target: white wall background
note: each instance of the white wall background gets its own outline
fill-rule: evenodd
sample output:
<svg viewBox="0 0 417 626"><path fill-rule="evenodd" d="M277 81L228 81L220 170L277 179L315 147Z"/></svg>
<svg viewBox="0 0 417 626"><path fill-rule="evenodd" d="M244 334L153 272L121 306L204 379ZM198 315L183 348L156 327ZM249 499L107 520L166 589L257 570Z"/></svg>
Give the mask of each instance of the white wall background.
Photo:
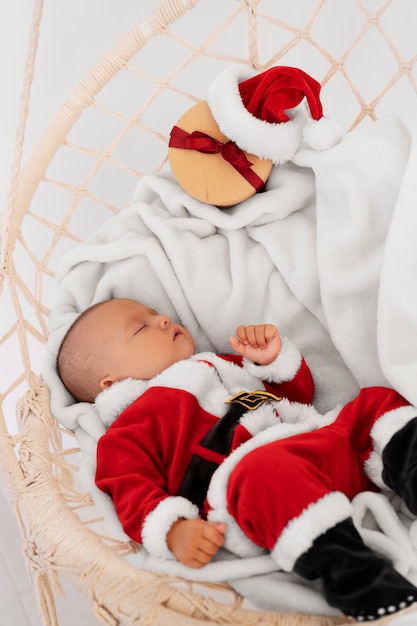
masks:
<svg viewBox="0 0 417 626"><path fill-rule="evenodd" d="M160 4L159 0L66 0L45 0L42 19L25 143L25 155L28 153L59 107L83 75L111 45L113 41ZM26 53L34 3L30 0L0 0L0 82L2 95L0 101L0 207L4 205L7 190L14 147Z"/></svg>

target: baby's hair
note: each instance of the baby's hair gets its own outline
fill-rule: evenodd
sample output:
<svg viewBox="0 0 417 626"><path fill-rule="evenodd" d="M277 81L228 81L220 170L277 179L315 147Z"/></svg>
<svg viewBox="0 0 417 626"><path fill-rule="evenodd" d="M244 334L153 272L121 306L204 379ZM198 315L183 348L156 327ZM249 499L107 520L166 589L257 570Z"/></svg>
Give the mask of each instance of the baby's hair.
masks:
<svg viewBox="0 0 417 626"><path fill-rule="evenodd" d="M105 301L93 305L80 314L68 329L61 343L57 354L56 363L56 369L59 377L65 387L77 401L82 401L93 402L97 394L97 380L95 362L96 360L90 344L80 341L79 332L83 322L88 318L91 313L104 304Z"/></svg>

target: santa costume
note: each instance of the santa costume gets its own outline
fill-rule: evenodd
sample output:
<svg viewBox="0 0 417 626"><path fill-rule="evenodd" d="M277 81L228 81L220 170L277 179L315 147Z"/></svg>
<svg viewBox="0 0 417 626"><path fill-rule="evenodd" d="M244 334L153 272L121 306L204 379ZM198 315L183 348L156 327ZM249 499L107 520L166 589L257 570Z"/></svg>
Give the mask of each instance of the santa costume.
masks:
<svg viewBox="0 0 417 626"><path fill-rule="evenodd" d="M416 481L397 460L405 465L405 456L397 451L409 447L410 431L416 436L417 410L393 390L380 387L364 389L351 403L322 416L311 405L314 388L309 368L295 346L284 337L281 352L271 365L260 366L240 357L201 353L173 365L150 381L128 379L114 384L97 397L96 406L108 431L98 442L96 480L98 487L110 495L126 533L134 540L143 544L151 555L170 559L175 558L167 547L166 536L175 520L201 516L227 523L225 547L239 556L251 556L269 551L281 569L295 572L307 579L322 578L327 602L359 620L370 620L401 609L417 600L417 589L363 543L351 520L351 499L361 491L392 487L404 497L406 504L417 513L415 491L406 487Z"/></svg>

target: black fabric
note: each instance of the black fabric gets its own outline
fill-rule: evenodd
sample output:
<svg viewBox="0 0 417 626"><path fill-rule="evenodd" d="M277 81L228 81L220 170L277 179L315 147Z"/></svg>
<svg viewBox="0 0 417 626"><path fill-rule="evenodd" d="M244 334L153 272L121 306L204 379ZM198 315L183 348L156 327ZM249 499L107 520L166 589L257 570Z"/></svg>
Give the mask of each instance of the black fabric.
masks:
<svg viewBox="0 0 417 626"><path fill-rule="evenodd" d="M180 487L178 495L187 499L197 506L200 511L203 507L211 478L218 465L197 455L193 455L192 459L188 467Z"/></svg>
<svg viewBox="0 0 417 626"><path fill-rule="evenodd" d="M377 555L364 544L351 519L347 519L333 527L314 541L312 547L298 558L293 571L307 580L322 578L325 598L330 605L339 609L345 614L364 620L375 620L387 613L393 613L417 600L417 589L409 582L393 569L390 563Z"/></svg>
<svg viewBox="0 0 417 626"><path fill-rule="evenodd" d="M203 458L196 454L194 454L182 481L178 495L185 497L196 505L201 510L203 507L211 478L218 466L218 464ZM202 446L225 456L229 453L231 446L235 428L238 423L241 416L246 411L245 407L238 403L232 403L223 417L217 421L200 442Z"/></svg>
<svg viewBox="0 0 417 626"><path fill-rule="evenodd" d="M386 485L389 487L403 499L406 505L412 513L417 514L417 417L410 421L394 435L384 449L382 455L383 467L382 478Z"/></svg>
<svg viewBox="0 0 417 626"><path fill-rule="evenodd" d="M234 403L229 405L227 412L222 418L218 420L201 441L202 446L219 453L226 456L229 452L231 447L234 431L238 423L240 418L246 410L245 407L238 403Z"/></svg>

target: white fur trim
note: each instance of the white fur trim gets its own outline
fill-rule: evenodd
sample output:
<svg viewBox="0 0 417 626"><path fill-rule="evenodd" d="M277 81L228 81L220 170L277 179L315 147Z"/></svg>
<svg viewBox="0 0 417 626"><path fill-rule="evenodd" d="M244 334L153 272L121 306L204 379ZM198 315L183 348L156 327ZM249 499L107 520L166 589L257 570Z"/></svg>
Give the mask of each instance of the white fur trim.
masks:
<svg viewBox="0 0 417 626"><path fill-rule="evenodd" d="M201 353L192 358L192 360L206 360L212 363L214 367L210 368L214 380L204 383L204 392L194 393L198 398L201 405L205 410L213 412L218 415L223 415L225 411L224 402L233 395L242 391L254 391L258 389L265 389L261 379L246 367L241 367L234 363L212 353ZM223 391L218 399L218 404L215 412L214 405L208 402L214 386ZM210 367L201 362L200 366Z"/></svg>
<svg viewBox="0 0 417 626"><path fill-rule="evenodd" d="M280 401L274 403L282 422L287 424L308 423L317 428L328 424L324 420L324 416L318 413L314 406L296 402L292 402L285 398Z"/></svg>
<svg viewBox="0 0 417 626"><path fill-rule="evenodd" d="M373 450L365 463L365 470L370 479L381 489L388 490L387 485L383 482L382 477L383 466L382 459L382 452L393 436L398 431L412 419L417 417L417 408L411 405L406 405L388 412L378 419L373 426L370 433L373 440Z"/></svg>
<svg viewBox="0 0 417 626"><path fill-rule="evenodd" d="M266 366L256 365L247 359L244 359L244 365L248 372L262 380L278 382L286 382L292 380L295 376L300 368L302 361L302 357L296 346L286 337L282 337L282 348L274 362Z"/></svg>
<svg viewBox="0 0 417 626"><path fill-rule="evenodd" d="M303 130L303 138L305 143L310 147L316 150L324 150L332 147L339 143L343 135L343 129L339 123L332 119L323 117L318 120L313 120L306 125Z"/></svg>
<svg viewBox="0 0 417 626"><path fill-rule="evenodd" d="M252 542L249 538L241 529L233 518L229 513L226 508L209 511L208 520L221 523L226 523L225 543L224 547L230 552L242 558L252 558L262 556L268 552Z"/></svg>
<svg viewBox="0 0 417 626"><path fill-rule="evenodd" d="M166 536L174 522L181 518L188 519L193 519L199 517L199 512L197 507L188 500L180 496L174 497L170 496L160 502L157 506L145 519L142 531L142 541L143 545L150 555L160 558L171 560L177 558L169 549L166 542Z"/></svg>
<svg viewBox="0 0 417 626"><path fill-rule="evenodd" d="M116 382L99 394L96 399L94 405L97 410L103 424L108 428L118 416L123 411L138 397L144 393L148 386L149 382L130 378Z"/></svg>
<svg viewBox="0 0 417 626"><path fill-rule="evenodd" d="M371 435L374 442L374 450L382 454L382 451L394 435L412 419L417 416L417 408L411 405L405 405L403 406L388 412L383 415L376 421L371 430Z"/></svg>
<svg viewBox="0 0 417 626"><path fill-rule="evenodd" d="M310 548L316 539L338 523L352 516L353 508L347 496L340 492L331 492L306 508L300 516L290 521L279 537L271 553L272 557L284 571L292 571L296 560Z"/></svg>
<svg viewBox="0 0 417 626"><path fill-rule="evenodd" d="M373 451L365 462L364 466L365 472L372 482L380 488L389 491L391 491L382 479L383 464L381 456L377 452Z"/></svg>
<svg viewBox="0 0 417 626"><path fill-rule="evenodd" d="M258 73L247 66L232 65L218 75L210 86L207 95L207 101L212 114L222 133L237 144L243 150L264 159L271 159L276 166L292 159L301 145L303 128L310 118L304 103L286 112L294 119L283 123L270 123L255 117L247 110L242 101L238 87L239 83Z"/></svg>
<svg viewBox="0 0 417 626"><path fill-rule="evenodd" d="M281 421L278 415L274 410L270 402L267 402L255 410L244 413L238 422L243 426L253 435L271 426L275 425Z"/></svg>
<svg viewBox="0 0 417 626"><path fill-rule="evenodd" d="M138 380L129 378L115 383L96 397L95 406L100 416L102 423L107 427L138 397L148 389L154 386L173 388L185 391L195 396L204 410L219 417L223 416L227 407L225 403L227 399L241 391L253 391L265 388L259 375L264 374L268 379L272 378L269 365L262 368L256 366L248 367L251 363L247 360L242 367L211 352L205 352L194 355L189 359L176 363L149 381Z"/></svg>

